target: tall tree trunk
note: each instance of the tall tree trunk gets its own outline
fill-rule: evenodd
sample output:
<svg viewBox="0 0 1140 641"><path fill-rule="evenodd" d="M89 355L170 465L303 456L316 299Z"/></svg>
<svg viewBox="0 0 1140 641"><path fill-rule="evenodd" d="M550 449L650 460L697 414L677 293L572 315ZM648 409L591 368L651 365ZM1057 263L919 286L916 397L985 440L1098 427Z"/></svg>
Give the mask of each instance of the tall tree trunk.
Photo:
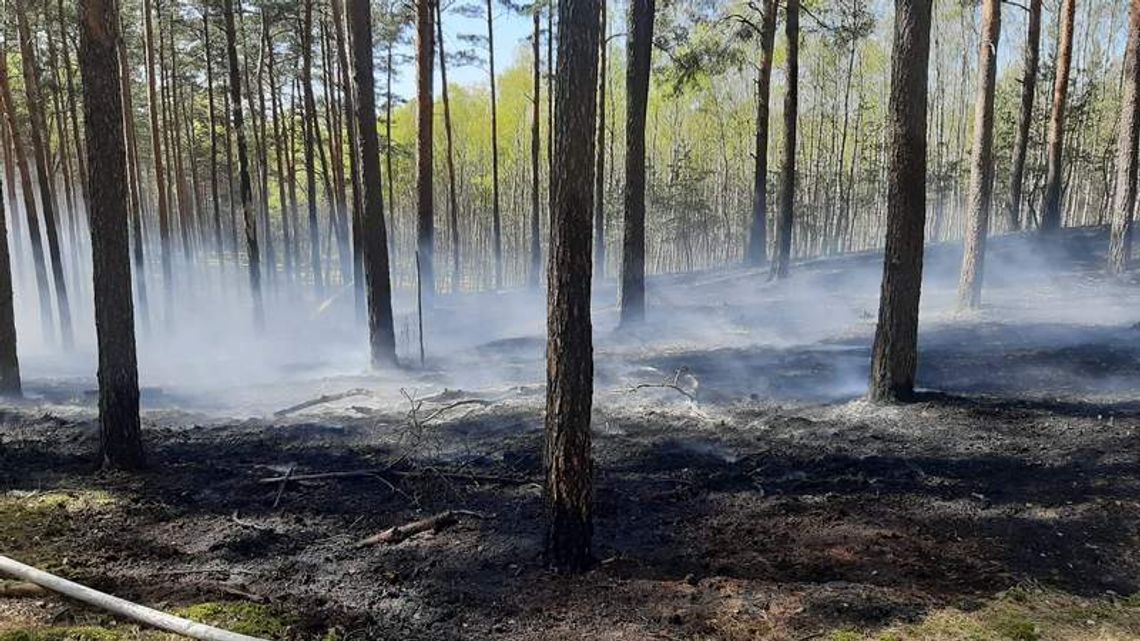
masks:
<svg viewBox="0 0 1140 641"><path fill-rule="evenodd" d="M416 180L417 202L417 248L419 252L423 290L430 297L434 292L434 225L433 186L433 80L434 32L433 25L435 0L416 0L417 102L417 175Z"/></svg>
<svg viewBox="0 0 1140 641"><path fill-rule="evenodd" d="M233 0L223 0L227 49L233 127L236 140L239 168L240 197L245 231L249 277L253 302L255 327L261 328L264 324L264 313L262 299L256 216L253 208L250 178L243 118L241 90L236 43L236 32L234 16Z"/></svg>
<svg viewBox="0 0 1140 641"><path fill-rule="evenodd" d="M1124 75L1121 118L1118 127L1115 192L1113 202L1108 267L1110 273L1117 274L1124 272L1130 259L1132 239L1132 216L1136 198L1137 168L1137 146L1140 141L1140 0L1133 0L1130 8L1129 30L1124 63Z"/></svg>
<svg viewBox="0 0 1140 641"><path fill-rule="evenodd" d="M363 197L359 161L357 128L354 123L355 113L350 76L352 72L350 68L345 35L346 29L343 0L332 0L333 24L343 98L343 106L349 150L349 170L353 196L351 218L352 230L353 284L357 313L363 313L367 306L363 266L363 239L362 217ZM373 127L375 124L374 109L372 115ZM371 53L368 60L371 64Z"/></svg>
<svg viewBox="0 0 1140 641"><path fill-rule="evenodd" d="M655 0L631 0L629 12L626 83L626 179L624 191L624 224L620 311L620 326L628 326L643 322L645 315L645 209L646 165L645 132L655 12ZM559 74L565 69L559 61Z"/></svg>
<svg viewBox="0 0 1140 641"><path fill-rule="evenodd" d="M47 143L43 137L47 130L42 110L43 106L39 85L38 70L28 20L26 0L16 0L16 13L25 89L30 122L30 136L35 162L40 200L46 232L63 347L68 351L72 348L74 340L69 302L62 261L54 196L51 185L52 175L48 156Z"/></svg>
<svg viewBox="0 0 1140 641"><path fill-rule="evenodd" d="M599 281L604 281L605 277L605 85L609 70L606 60L610 48L609 31L606 27L606 4L603 0L598 7L598 20L601 26L601 34L598 38L597 65L597 139L594 144L595 148L594 173L594 273ZM538 6L536 2L535 11L535 122L538 123L538 77L539 73L538 42L539 29L538 18ZM534 222L536 237L538 230L538 132L536 123L534 160L535 170L535 218Z"/></svg>
<svg viewBox="0 0 1140 641"><path fill-rule="evenodd" d="M127 48L122 40L121 15L120 13L117 48L119 59L119 71L122 90L121 99L123 112L128 171L129 212L133 247L133 268L132 272L138 304L138 313L146 333L149 324L149 301L146 277L146 246L142 222L143 199L142 195L132 94L129 71L130 65ZM84 160L82 170L86 175L86 164ZM89 196L85 189L84 198L86 202Z"/></svg>
<svg viewBox="0 0 1140 641"><path fill-rule="evenodd" d="M392 114L393 104L392 78L394 73L393 62L393 39L389 39L386 48L386 64L385 68L386 82L385 123L385 152L386 176L388 188L388 205L392 214L391 218L394 226L395 218L395 200L393 162L393 147L392 128L393 118ZM392 237L396 236L393 231Z"/></svg>
<svg viewBox="0 0 1140 641"><path fill-rule="evenodd" d="M1012 232L1020 229L1020 215L1026 158L1032 121L1037 82L1042 6L1042 0L1029 0L1028 27L1027 36L1023 54L1023 74L1018 126L1011 176L1009 201L1007 207L1007 223Z"/></svg>
<svg viewBox="0 0 1140 641"><path fill-rule="evenodd" d="M121 89L117 56L117 5L115 0L80 0L80 59L90 186L90 210L96 331L99 356L98 372L102 459L107 466L124 469L137 469L144 464L139 415L139 395L126 208L127 192Z"/></svg>
<svg viewBox="0 0 1140 641"><path fill-rule="evenodd" d="M315 101L312 88L312 24L313 0L304 0L301 39L302 60L301 79L304 103L302 121L304 125L304 152L308 209L309 245L311 270L315 288L318 296L323 295L324 285L322 275L319 226L317 208L317 195L314 156L314 134L311 123L315 121Z"/></svg>
<svg viewBox="0 0 1140 641"><path fill-rule="evenodd" d="M215 105L212 55L210 33L209 2L203 2L204 64L206 69L208 104L210 163L211 200L214 230L214 247L220 263L224 264L224 244L222 236L222 227L219 197L217 150L217 118Z"/></svg>
<svg viewBox="0 0 1140 641"><path fill-rule="evenodd" d="M497 92L497 81L495 69L493 16L493 0L486 0L486 22L487 30L490 91L492 170L492 211L493 245L495 265L495 287L500 289L503 285L502 226L501 220L499 166Z"/></svg>
<svg viewBox="0 0 1140 641"><path fill-rule="evenodd" d="M765 0L760 36L761 54L757 77L757 108L754 162L752 215L747 254L747 263L752 266L761 266L767 260L767 190L769 109L772 64L778 5L777 0Z"/></svg>
<svg viewBox="0 0 1140 641"><path fill-rule="evenodd" d="M1041 229L1043 233L1051 233L1057 231L1062 225L1063 204L1062 197L1063 170L1062 159L1064 139L1064 121L1072 52L1073 26L1076 0L1062 0L1056 71L1053 93L1053 101L1048 130L1047 153L1047 169L1044 200L1042 210Z"/></svg>
<svg viewBox="0 0 1140 641"><path fill-rule="evenodd" d="M889 164L887 190L887 232L878 320L873 347L869 394L871 401L886 402L909 399L913 394L917 360L917 334L923 255L926 197L926 149L928 72L932 0L896 0L887 137Z"/></svg>
<svg viewBox="0 0 1140 641"><path fill-rule="evenodd" d="M363 200L362 230L363 234L362 253L367 294L371 359L373 367L394 366L396 362L395 340L383 196L383 186L379 163L379 143L377 135L373 72L371 15L368 0L347 0L347 14L352 52L352 71L355 82L356 136L359 143L359 165L362 175Z"/></svg>
<svg viewBox="0 0 1140 641"><path fill-rule="evenodd" d="M17 349L17 342L13 298L13 282L9 250L5 207L3 197L0 195L0 397L17 397L21 395L21 385ZM0 194L4 186L0 183Z"/></svg>
<svg viewBox="0 0 1140 641"><path fill-rule="evenodd" d="M40 225L30 171L23 142L19 130L15 107L7 73L7 60L6 49L0 47L0 103L12 143L13 158L20 177L20 186L27 229L30 239L39 304L41 324L45 338L50 339L54 335L53 313L51 299L51 284L42 243Z"/></svg>
<svg viewBox="0 0 1140 641"><path fill-rule="evenodd" d="M771 276L777 279L785 278L788 273L792 249L796 180L796 150L798 102L799 0L788 0L786 10L787 63L786 80L787 85L784 106L784 144L780 183L780 209L777 230L776 256L772 263Z"/></svg>
<svg viewBox="0 0 1140 641"><path fill-rule="evenodd" d="M61 51L64 62L66 96L67 100L69 117L68 119L77 160L78 175L81 197L85 208L88 197L87 189L88 176L85 156L79 130L78 110L76 101L74 79L70 59L70 50L64 18L63 0L57 0L57 10L60 21L59 26L61 42Z"/></svg>
<svg viewBox="0 0 1140 641"><path fill-rule="evenodd" d="M530 230L530 267L528 273L528 283L531 288L537 289L540 281L541 267L540 217L541 213L540 178L540 158L541 136L540 131L541 109L541 15L540 4L536 2L531 8L533 25L532 46L532 103L531 126L531 207ZM604 243L604 229L596 223L599 242ZM600 64L602 70L602 87L600 91L604 92L604 48ZM604 136L604 116L601 119L599 136ZM605 10L603 2L600 6L601 19L604 23ZM604 108L600 97L598 105L604 115Z"/></svg>
<svg viewBox="0 0 1140 641"><path fill-rule="evenodd" d="M1000 0L984 0L982 29L980 43L974 131L969 192L969 207L958 296L959 307L972 309L980 306L985 262L986 244L992 200L994 167L993 148L994 110L997 57L1001 28Z"/></svg>
<svg viewBox="0 0 1140 641"><path fill-rule="evenodd" d="M453 130L452 125L448 84L445 46L442 27L442 9L437 1L436 6L436 35L438 40L437 45L439 53L442 98L444 113L444 121L446 148L446 163L448 175L448 213L451 232L452 272L451 285L451 292L459 292L460 274L459 252L460 248L458 225L458 209L454 162Z"/></svg>
<svg viewBox="0 0 1140 641"><path fill-rule="evenodd" d="M147 71L149 120L150 120L152 154L156 184L159 224L160 248L163 278L163 291L167 325L173 323L173 304L174 284L167 189L163 156L162 135L159 113L160 107L157 89L156 48L153 13L151 5L158 0L142 0L144 19L145 41L145 52Z"/></svg>
<svg viewBox="0 0 1140 641"><path fill-rule="evenodd" d="M294 257L291 219L295 214L295 203L288 197L286 183L289 183L289 194L293 193L292 178L286 173L286 152L292 148L287 145L281 123L281 108L275 71L275 58L274 45L271 34L266 32L266 57L270 99L271 116L275 151L274 155L277 177L278 193L281 210L284 270L286 281L292 280L294 268Z"/></svg>
<svg viewBox="0 0 1140 641"><path fill-rule="evenodd" d="M547 302L548 323L545 469L546 473L545 502L548 522L545 549L546 563L561 571L583 572L591 563L593 469L590 430L593 384L592 330L590 314L593 187L592 183L599 39L598 0L561 0L559 7L560 36L558 46L557 95L555 169L552 175L553 204ZM650 23L652 16L652 1L648 4Z"/></svg>

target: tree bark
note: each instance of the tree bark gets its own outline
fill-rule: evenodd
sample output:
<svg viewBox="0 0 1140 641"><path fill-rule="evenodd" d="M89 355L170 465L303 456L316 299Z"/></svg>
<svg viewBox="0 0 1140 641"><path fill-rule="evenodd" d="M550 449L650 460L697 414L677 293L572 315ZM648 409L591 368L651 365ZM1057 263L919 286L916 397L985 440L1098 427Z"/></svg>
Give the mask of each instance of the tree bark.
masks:
<svg viewBox="0 0 1140 641"><path fill-rule="evenodd" d="M874 402L906 400L913 396L917 359L917 337L923 254L926 196L927 88L932 0L896 0L887 137L889 160L887 195L887 232L878 320L873 347L869 397Z"/></svg>
<svg viewBox="0 0 1140 641"><path fill-rule="evenodd" d="M433 192L433 121L434 101L433 78L434 38L433 24L436 0L416 0L417 113L417 171L416 182L417 204L417 248L420 256L423 287L429 298L434 294L435 287L434 270L434 215Z"/></svg>
<svg viewBox="0 0 1140 641"><path fill-rule="evenodd" d="M757 77L757 112L754 163L752 216L747 253L747 263L752 266L761 266L767 260L767 192L769 109L772 64L778 5L777 0L766 0L760 36L761 56Z"/></svg>
<svg viewBox="0 0 1140 641"><path fill-rule="evenodd" d="M347 14L352 51L352 71L355 82L356 136L359 143L359 166L362 172L363 206L361 226L363 234L362 255L367 296L371 354L373 367L397 365L386 228L384 217L383 186L379 165L380 155L376 124L373 71L371 15L368 0L347 0Z"/></svg>
<svg viewBox="0 0 1140 641"><path fill-rule="evenodd" d="M35 162L40 203L47 239L63 348L68 351L73 347L74 339L70 309L60 247L56 206L51 184L52 174L48 156L47 141L43 138L47 130L43 114L43 106L39 84L38 71L28 19L26 0L17 0L15 4L23 74L30 124L30 138Z"/></svg>
<svg viewBox="0 0 1140 641"><path fill-rule="evenodd" d="M142 0L144 19L145 45L148 91L148 105L151 134L151 143L157 194L161 261L163 280L162 286L167 325L173 322L173 303L174 285L167 189L163 157L162 138L159 115L160 104L157 91L156 48L153 13L151 5L155 0Z"/></svg>
<svg viewBox="0 0 1140 641"><path fill-rule="evenodd" d="M248 155L244 130L241 90L236 43L236 32L234 16L233 0L223 0L223 7L227 40L227 52L233 128L236 140L239 169L239 187L246 241L248 269L253 307L255 327L260 328L264 326L264 312L262 299L260 261L258 245L256 216L253 207Z"/></svg>
<svg viewBox="0 0 1140 641"><path fill-rule="evenodd" d="M1042 8L1042 0L1029 0L1029 7L1027 36L1023 56L1023 68L1022 88L1016 141L1012 168L1009 201L1007 208L1007 222L1011 232L1020 229L1020 215L1026 158L1032 121L1037 82Z"/></svg>
<svg viewBox="0 0 1140 641"><path fill-rule="evenodd" d="M1126 46L1121 114L1118 126L1115 191L1113 201L1108 267L1110 273L1119 274L1125 272L1130 259L1132 239L1132 216L1136 198L1137 182L1137 146L1140 141L1140 0L1131 0L1128 39Z"/></svg>
<svg viewBox="0 0 1140 641"><path fill-rule="evenodd" d="M560 38L558 44L555 128L555 170L552 174L553 202L547 304L548 320L545 466L546 470L545 503L548 522L545 545L546 562L558 571L583 572L591 563L593 469L590 428L593 384L592 331L590 314L591 280L591 215L594 202L592 181L596 118L597 59L599 44L598 0L561 0L559 7ZM649 18L652 14L652 0L648 0Z"/></svg>
<svg viewBox="0 0 1140 641"><path fill-rule="evenodd" d="M969 207L958 295L959 308L975 309L980 306L985 262L986 245L992 201L994 168L993 147L994 112L997 57L1001 28L1001 0L984 0L982 28L980 42L974 130L969 191Z"/></svg>
<svg viewBox="0 0 1140 641"><path fill-rule="evenodd" d="M315 119L315 101L312 88L312 24L313 0L304 0L302 30L300 38L302 54L301 82L304 102L302 120L304 128L304 153L308 210L309 243L310 263L315 290L319 296L323 295L324 287L321 262L319 225L317 207L317 195L314 156L314 134L312 130Z"/></svg>
<svg viewBox="0 0 1140 641"><path fill-rule="evenodd" d="M1073 26L1076 0L1062 0L1056 71L1053 93L1053 101L1048 130L1047 153L1047 169L1044 200L1042 208L1041 231L1047 234L1055 232L1062 226L1063 203L1062 198L1063 167L1062 160L1064 137L1064 121L1072 52Z"/></svg>
<svg viewBox="0 0 1140 641"><path fill-rule="evenodd" d="M646 164L645 133L655 11L655 0L631 0L629 12L629 36L627 45L626 98L626 181L624 191L624 222L620 314L620 325L624 327L641 323L645 316L645 210Z"/></svg>
<svg viewBox="0 0 1140 641"><path fill-rule="evenodd" d="M788 0L786 8L787 65L786 78L787 86L784 105L784 145L780 184L780 209L777 230L777 242L775 259L772 263L771 277L777 279L785 278L788 274L792 248L796 179L796 148L798 103L799 0Z"/></svg>
<svg viewBox="0 0 1140 641"><path fill-rule="evenodd" d="M126 206L127 188L121 92L117 52L117 6L115 0L80 0L80 59L90 186L90 209L96 330L99 356L98 375L102 457L106 466L124 469L137 469L144 464L139 415L139 397Z"/></svg>

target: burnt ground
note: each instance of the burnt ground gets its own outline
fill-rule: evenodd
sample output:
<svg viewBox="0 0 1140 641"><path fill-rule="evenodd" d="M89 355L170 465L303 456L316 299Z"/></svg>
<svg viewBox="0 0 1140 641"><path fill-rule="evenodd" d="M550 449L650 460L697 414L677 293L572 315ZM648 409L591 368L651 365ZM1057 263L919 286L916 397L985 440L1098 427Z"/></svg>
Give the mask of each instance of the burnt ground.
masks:
<svg viewBox="0 0 1140 641"><path fill-rule="evenodd" d="M154 400L143 418L151 468L137 477L98 471L91 458L98 439L90 398L55 381L30 382L39 397L0 413L0 526L0 551L130 599L169 608L208 601L261 601L293 617L284 636L314 640L331 631L350 639L808 639L850 630L868 634L917 622L944 610L978 611L1018 587L1115 604L1140 590L1140 334L1136 284L1108 282L1097 273L1100 231L1076 232L1047 276L1006 273L1002 266L1022 260L1014 240L996 244L986 310L966 317L943 309L954 278L938 269L955 263L953 248L932 249L923 319L919 401L901 407L876 407L859 400L867 371L876 256L836 258L803 266L826 321L804 330L810 315L782 316L797 303L769 285L755 295L783 302L772 311L724 293L742 289L755 274L739 271L657 281L656 305L685 299L682 338L668 342L604 335L599 344L594 423L597 568L583 576L556 576L542 566L541 440L542 434L541 340L533 335L497 340L405 377L406 399L397 380L372 381L372 392L276 419L267 414L237 419ZM0 616L25 627L85 620L83 610L53 599L0 599ZM356 542L381 530L449 509L479 511L450 528L393 545L357 547ZM442 370L492 359L500 382L455 389ZM292 475L368 469L377 476L288 482L274 508L281 483L259 483L292 469ZM87 496L99 497L33 509L37 496ZM731 336L725 325L755 329L749 336L701 341L702 331ZM1140 622L1133 627L1087 638L1140 638ZM321 390L355 388L355 379L325 381ZM764 340L768 334L793 334L796 340ZM855 270L871 274L870 280L850 281ZM315 395L293 389L293 403ZM755 318L774 317L762 331ZM442 410L469 398L483 401Z"/></svg>

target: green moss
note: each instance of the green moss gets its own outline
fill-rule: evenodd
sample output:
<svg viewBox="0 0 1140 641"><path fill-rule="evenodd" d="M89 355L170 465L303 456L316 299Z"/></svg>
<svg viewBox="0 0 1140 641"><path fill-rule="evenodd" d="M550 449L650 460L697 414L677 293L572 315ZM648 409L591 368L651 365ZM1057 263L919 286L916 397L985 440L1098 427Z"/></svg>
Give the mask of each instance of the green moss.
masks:
<svg viewBox="0 0 1140 641"><path fill-rule="evenodd" d="M1041 637L1041 632L1038 626L1024 614L1011 612L997 616L990 624L990 627L1003 638L1012 641L1038 641Z"/></svg>
<svg viewBox="0 0 1140 641"><path fill-rule="evenodd" d="M268 606L246 602L208 602L187 607L179 610L175 614L189 619L246 635L268 638L278 638L284 636L287 628L295 622L293 618Z"/></svg>
<svg viewBox="0 0 1140 641"><path fill-rule="evenodd" d="M41 627L0 632L0 641L122 641L126 636L121 631L106 628L90 626L75 626L73 627Z"/></svg>
<svg viewBox="0 0 1140 641"><path fill-rule="evenodd" d="M77 518L108 510L118 503L111 495L102 491L77 491L22 492L14 491L0 494L0 549L17 554L21 560L38 565L50 571L61 568L54 561L61 557L55 549L66 534L76 529L81 520Z"/></svg>
<svg viewBox="0 0 1140 641"><path fill-rule="evenodd" d="M833 631L829 636L830 641L861 641L864 639L864 635L858 632L850 630Z"/></svg>

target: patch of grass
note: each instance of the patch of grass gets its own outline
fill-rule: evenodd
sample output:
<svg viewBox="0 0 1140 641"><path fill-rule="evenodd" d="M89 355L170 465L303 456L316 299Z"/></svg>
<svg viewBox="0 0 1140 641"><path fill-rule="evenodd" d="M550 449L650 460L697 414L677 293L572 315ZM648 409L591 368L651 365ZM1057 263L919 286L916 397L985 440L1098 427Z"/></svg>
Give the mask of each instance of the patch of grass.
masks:
<svg viewBox="0 0 1140 641"><path fill-rule="evenodd" d="M295 623L295 619L268 606L246 602L210 602L189 606L176 611L177 615L199 622L211 625L235 632L252 636L267 638L278 638L283 637L289 627Z"/></svg>
<svg viewBox="0 0 1140 641"><path fill-rule="evenodd" d="M96 490L74 491L22 492L13 491L0 494L0 549L16 554L22 561L41 565L47 570L57 569L56 560L60 558L53 546L82 522L82 517L111 509L117 502L114 497L105 492Z"/></svg>
<svg viewBox="0 0 1140 641"><path fill-rule="evenodd" d="M69 627L41 627L0 632L0 641L122 641L127 635L118 630L92 626L73 626Z"/></svg>
<svg viewBox="0 0 1140 641"><path fill-rule="evenodd" d="M830 641L861 641L865 638L863 634L852 630L841 630L832 632L828 637Z"/></svg>

